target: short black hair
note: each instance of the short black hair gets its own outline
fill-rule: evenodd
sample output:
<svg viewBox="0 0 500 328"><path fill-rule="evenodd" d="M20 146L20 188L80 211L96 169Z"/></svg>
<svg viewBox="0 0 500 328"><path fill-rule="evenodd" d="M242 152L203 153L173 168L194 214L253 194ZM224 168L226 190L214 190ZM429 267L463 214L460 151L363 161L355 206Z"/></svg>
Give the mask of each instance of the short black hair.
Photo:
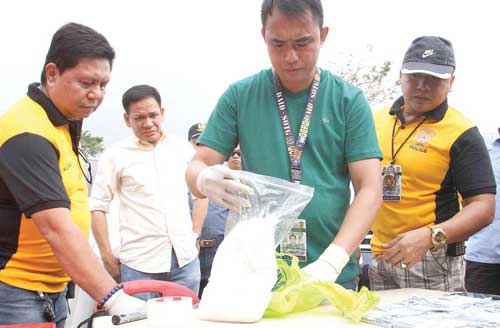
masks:
<svg viewBox="0 0 500 328"><path fill-rule="evenodd" d="M128 114L130 110L129 107L131 103L134 103L150 97L154 98L157 102L161 108L161 98L159 93L156 88L148 85L137 85L130 88L123 94L122 98L122 102L124 109Z"/></svg>
<svg viewBox="0 0 500 328"><path fill-rule="evenodd" d="M67 23L58 29L53 36L46 58L44 66L42 70L41 79L42 84L46 84L45 67L48 63L54 63L61 74L67 69L77 66L81 58L103 58L108 59L111 68L115 56L115 52L105 37L91 28L81 24L75 23Z"/></svg>
<svg viewBox="0 0 500 328"><path fill-rule="evenodd" d="M323 9L322 5L321 0L263 0L261 8L261 17L262 27L264 28L266 24L268 16L271 15L274 8L278 8L282 12L291 17L300 17L304 16L307 12L309 10L314 18L317 22L320 29L323 27L324 19Z"/></svg>

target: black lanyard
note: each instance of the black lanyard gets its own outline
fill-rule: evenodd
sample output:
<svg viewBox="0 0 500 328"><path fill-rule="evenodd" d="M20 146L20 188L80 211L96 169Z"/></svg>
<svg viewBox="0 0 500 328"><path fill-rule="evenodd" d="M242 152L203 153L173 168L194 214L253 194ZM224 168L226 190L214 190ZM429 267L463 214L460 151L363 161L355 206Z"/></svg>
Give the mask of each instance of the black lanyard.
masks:
<svg viewBox="0 0 500 328"><path fill-rule="evenodd" d="M273 80L280 119L282 126L289 155L290 161L290 180L295 183L301 183L301 156L304 149L312 116L314 105L319 88L320 82L320 70L317 68L314 76L304 114L298 135L297 141L295 141L294 135L290 124L288 112L281 85L279 78L273 70Z"/></svg>
<svg viewBox="0 0 500 328"><path fill-rule="evenodd" d="M392 132L391 147L391 153L392 157L391 161L391 165L395 164L395 160L397 155L401 149L406 143L409 139L416 131L425 121L426 117L415 127L402 143L394 153L394 146L395 132L396 124L398 119L396 116Z"/></svg>

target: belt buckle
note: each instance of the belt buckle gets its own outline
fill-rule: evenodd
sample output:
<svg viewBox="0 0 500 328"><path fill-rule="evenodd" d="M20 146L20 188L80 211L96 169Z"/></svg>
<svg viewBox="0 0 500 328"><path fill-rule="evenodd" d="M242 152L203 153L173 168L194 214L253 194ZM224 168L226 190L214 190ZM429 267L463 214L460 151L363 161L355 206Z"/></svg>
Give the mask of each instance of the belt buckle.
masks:
<svg viewBox="0 0 500 328"><path fill-rule="evenodd" d="M199 240L199 244L200 248L206 248L213 247L215 243L215 241L213 240Z"/></svg>

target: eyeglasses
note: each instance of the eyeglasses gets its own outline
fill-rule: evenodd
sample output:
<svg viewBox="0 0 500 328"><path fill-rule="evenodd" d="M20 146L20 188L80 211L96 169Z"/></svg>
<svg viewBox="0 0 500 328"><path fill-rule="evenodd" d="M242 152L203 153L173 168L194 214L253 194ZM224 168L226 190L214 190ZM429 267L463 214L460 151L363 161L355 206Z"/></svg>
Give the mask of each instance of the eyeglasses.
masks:
<svg viewBox="0 0 500 328"><path fill-rule="evenodd" d="M233 157L237 155L238 157L242 157L241 156L240 150L235 150L231 153L231 157Z"/></svg>
<svg viewBox="0 0 500 328"><path fill-rule="evenodd" d="M87 156L83 150L79 148L78 151L78 161L81 171L83 174L86 180L89 184L92 184L92 177L91 164L87 157ZM86 169L83 169L85 165ZM82 164L83 161L83 166Z"/></svg>

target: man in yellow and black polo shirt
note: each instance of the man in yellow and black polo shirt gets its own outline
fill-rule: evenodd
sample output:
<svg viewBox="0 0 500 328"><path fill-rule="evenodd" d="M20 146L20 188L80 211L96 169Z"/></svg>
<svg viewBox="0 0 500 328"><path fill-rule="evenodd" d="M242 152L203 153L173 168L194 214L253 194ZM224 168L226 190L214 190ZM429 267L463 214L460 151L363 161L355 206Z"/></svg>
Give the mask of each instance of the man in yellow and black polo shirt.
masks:
<svg viewBox="0 0 500 328"><path fill-rule="evenodd" d="M0 117L0 325L39 322L55 322L58 328L63 328L67 314L65 295L67 282L71 279L98 301L111 313L136 312L144 308L144 302L124 294L100 263L87 242L90 224L90 214L87 196L87 186L78 155L78 149L82 120L96 110L103 100L115 54L105 37L88 27L78 24L70 23L63 26L54 34L42 72L41 82L29 85L27 94Z"/></svg>
<svg viewBox="0 0 500 328"><path fill-rule="evenodd" d="M449 291L464 291L464 240L491 222L494 212L495 182L488 154L483 140L474 124L447 103L447 97L454 80L455 61L453 48L448 40L438 37L424 36L414 40L406 53L400 75L402 95L390 108L375 113L375 123L380 146L384 156L382 164L383 194L384 201L373 226L372 250L375 256L369 267L370 287L375 290L402 288L422 288Z"/></svg>

